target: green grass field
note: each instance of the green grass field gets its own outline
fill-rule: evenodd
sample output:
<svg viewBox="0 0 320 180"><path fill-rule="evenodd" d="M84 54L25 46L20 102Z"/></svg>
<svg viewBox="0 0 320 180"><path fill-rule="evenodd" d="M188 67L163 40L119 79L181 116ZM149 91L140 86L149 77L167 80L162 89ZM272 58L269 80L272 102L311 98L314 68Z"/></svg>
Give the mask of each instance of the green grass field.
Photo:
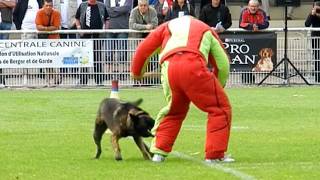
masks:
<svg viewBox="0 0 320 180"><path fill-rule="evenodd" d="M95 146L92 138L92 134L96 110L100 101L109 95L109 90L0 90L0 179L102 179L167 179L280 179L320 179L320 118L319 87L262 88L238 88L226 89L233 107L233 121L230 141L229 152L236 159L236 163L228 164L207 165L203 162L206 115L194 107L191 108L186 120L174 146L174 150L168 157L164 163L158 164L143 160L142 156L132 139L128 138L120 140L124 160L120 162L114 161L110 141L109 134L104 135L101 159L93 160L95 153ZM120 95L123 100L134 100L143 96L144 101L141 107L147 111L154 117L165 103L160 89L121 89ZM152 139L146 139L147 143Z"/></svg>

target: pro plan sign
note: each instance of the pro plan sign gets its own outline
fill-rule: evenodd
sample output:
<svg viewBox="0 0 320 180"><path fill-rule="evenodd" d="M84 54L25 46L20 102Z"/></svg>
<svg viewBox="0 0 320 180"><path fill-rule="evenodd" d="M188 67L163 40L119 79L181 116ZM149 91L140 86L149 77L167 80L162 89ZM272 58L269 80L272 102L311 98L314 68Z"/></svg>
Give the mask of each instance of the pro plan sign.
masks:
<svg viewBox="0 0 320 180"><path fill-rule="evenodd" d="M277 42L277 38L275 33L270 32L228 32L219 35L224 44L225 48L229 54L231 62L231 71L249 71L266 72L270 72L276 64Z"/></svg>
<svg viewBox="0 0 320 180"><path fill-rule="evenodd" d="M72 39L68 40L64 39L34 39L30 40L0 40L0 68L21 68L54 67L93 67L93 40L89 39Z"/></svg>

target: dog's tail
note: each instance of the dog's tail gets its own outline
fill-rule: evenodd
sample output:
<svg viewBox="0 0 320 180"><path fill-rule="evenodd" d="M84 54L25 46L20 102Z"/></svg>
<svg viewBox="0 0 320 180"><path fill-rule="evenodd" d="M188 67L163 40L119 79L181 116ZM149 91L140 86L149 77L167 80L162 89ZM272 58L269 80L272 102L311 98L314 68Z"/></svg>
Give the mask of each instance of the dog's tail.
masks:
<svg viewBox="0 0 320 180"><path fill-rule="evenodd" d="M139 99L131 103L134 104L132 105L138 106L144 101L142 100L144 99L140 98Z"/></svg>

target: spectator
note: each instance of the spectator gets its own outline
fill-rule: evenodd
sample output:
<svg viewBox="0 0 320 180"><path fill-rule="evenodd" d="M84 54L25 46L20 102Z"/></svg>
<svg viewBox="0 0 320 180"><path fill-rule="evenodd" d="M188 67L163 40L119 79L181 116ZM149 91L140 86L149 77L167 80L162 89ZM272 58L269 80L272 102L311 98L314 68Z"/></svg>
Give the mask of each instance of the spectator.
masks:
<svg viewBox="0 0 320 180"><path fill-rule="evenodd" d="M62 0L64 1L58 0L53 0L53 4L55 9L59 11L61 15L61 30L63 30L76 29L75 20L75 16L77 9L81 3L83 1L79 0ZM72 33L68 34L67 33L63 33L59 35L61 39L74 39L76 38L76 34Z"/></svg>
<svg viewBox="0 0 320 180"><path fill-rule="evenodd" d="M61 25L61 17L60 12L54 9L53 8L53 4L52 0L44 0L44 3L43 8L42 8L37 12L35 21L36 27L38 31L52 31L59 30ZM59 34L45 34L43 35L47 37L43 39L58 39L60 38Z"/></svg>
<svg viewBox="0 0 320 180"><path fill-rule="evenodd" d="M210 0L200 0L200 12L204 6L208 4L211 4L213 2ZM226 1L225 3L226 0L221 0L220 3L224 5L226 5Z"/></svg>
<svg viewBox="0 0 320 180"><path fill-rule="evenodd" d="M259 8L260 6L259 1L257 0L250 0L248 3L248 7L243 9L241 13L239 23L239 27L244 29L249 30L257 31L263 29L265 29L269 27L269 22L267 18L266 14L263 10Z"/></svg>
<svg viewBox="0 0 320 180"><path fill-rule="evenodd" d="M184 17L174 19L161 25L149 34L144 41L140 43L133 58L131 69L132 76L136 79L140 79L144 73L144 69L149 57L156 51L160 50L159 61L161 65L161 77L165 99L168 104L159 112L152 132L155 136L151 143L150 152L154 153L152 160L154 162L162 162L171 151L187 113L191 102L203 111L207 113L207 123L205 153L205 162L209 163L224 162L235 162L233 158L226 156L232 119L231 108L228 98L223 88L226 84L229 74L229 59L217 34L208 26L204 23L190 16L182 16ZM211 65L214 65L212 69L206 68Z"/></svg>
<svg viewBox="0 0 320 180"><path fill-rule="evenodd" d="M52 0L44 0L44 4L42 8L37 12L35 21L36 27L38 31L52 31L59 30L61 25L61 17L60 12L54 9L53 8L53 4ZM51 68L47 68L46 70L47 74L46 78L47 80L48 86L51 86L51 80L55 81L54 82L54 85L58 85L61 81L60 77L55 69ZM42 39L59 39L59 34L39 34L39 38Z"/></svg>
<svg viewBox="0 0 320 180"><path fill-rule="evenodd" d="M158 23L158 25L162 24L164 21L166 15L167 15L169 8L168 2L165 0L157 0L154 5L154 7L157 13Z"/></svg>
<svg viewBox="0 0 320 180"><path fill-rule="evenodd" d="M225 5L220 4L220 0L212 0L212 3L204 6L201 11L199 19L214 29L217 33L222 32L231 27L232 23L231 15L228 7L224 6Z"/></svg>
<svg viewBox="0 0 320 180"><path fill-rule="evenodd" d="M43 5L43 1L41 0L18 0L15 8L13 14L13 20L15 24L17 30L36 30L35 20L37 12ZM23 39L35 39L37 38L37 34L24 34L20 37Z"/></svg>
<svg viewBox="0 0 320 180"><path fill-rule="evenodd" d="M165 18L165 21L168 21L172 19L177 18L182 16L187 15L195 16L194 7L186 0L175 0L173 3L172 7L168 12Z"/></svg>
<svg viewBox="0 0 320 180"><path fill-rule="evenodd" d="M13 10L16 5L16 0L0 0L0 9L1 19L0 26L0 30L11 30L13 20L13 13L12 15ZM9 34L0 34L0 39L9 39Z"/></svg>
<svg viewBox="0 0 320 180"><path fill-rule="evenodd" d="M300 1L292 1L293 5L288 6L287 11L287 20L291 20L294 19L293 13L294 15L294 9L298 6L300 6ZM314 0L315 3L317 0ZM290 0L289 2L291 2Z"/></svg>
<svg viewBox="0 0 320 180"><path fill-rule="evenodd" d="M0 30L11 30L12 24L13 15L12 12L14 8L16 5L16 1L14 0L0 0ZM2 76L2 69L0 69L0 88L5 86L5 76ZM0 40L5 39L9 39L9 34L0 34Z"/></svg>
<svg viewBox="0 0 320 180"><path fill-rule="evenodd" d="M269 22L265 12L261 9L260 10L260 5L258 0L249 0L248 5L248 7L242 10L239 22L239 27L248 30L255 31L259 31L259 30L268 28L269 24ZM246 84L250 84L255 82L255 78L254 74L251 71L247 72L245 71L241 73L242 78L242 82Z"/></svg>
<svg viewBox="0 0 320 180"><path fill-rule="evenodd" d="M53 3L55 9L61 12L61 30L72 30L76 29L75 20L75 16L77 9L81 3L83 1L81 0L54 0ZM60 68L60 74L64 77L68 76L75 77L76 77L77 71L78 73L77 68ZM74 33L61 33L60 36L61 39L74 39L76 38L76 34Z"/></svg>
<svg viewBox="0 0 320 180"><path fill-rule="evenodd" d="M130 14L129 23L129 28L135 30L151 30L157 27L158 23L157 13L155 9L148 4L148 0L139 0L138 2L138 6L133 9L132 10ZM145 37L146 34L139 34L141 35L137 35L136 37Z"/></svg>
<svg viewBox="0 0 320 180"><path fill-rule="evenodd" d="M320 82L320 39L319 41L320 35L320 31L312 31L311 33L312 39L312 44L313 54L315 61L315 65L314 69L315 73L314 72L315 78L315 82L318 83ZM320 26L320 1L315 1L312 9L307 18L305 22L305 26L308 27L312 27L319 28Z"/></svg>
<svg viewBox="0 0 320 180"><path fill-rule="evenodd" d="M259 0L259 2L261 5L261 9L265 12L268 19L269 20L270 20L269 7L270 7L269 0ZM250 0L244 0L245 5L247 5L249 1Z"/></svg>
<svg viewBox="0 0 320 180"><path fill-rule="evenodd" d="M36 30L35 20L38 10L42 8L43 4L43 0L17 0L16 7L14 8L13 15L13 21L15 25L17 30ZM33 74L36 73L38 78L44 78L44 72L42 68L38 69L34 69L36 70L30 69L23 69L23 84L27 86L28 80L28 75L29 73ZM25 33L21 34L21 39L37 39L39 36L35 33Z"/></svg>
<svg viewBox="0 0 320 180"><path fill-rule="evenodd" d="M158 22L157 13L155 9L149 5L147 0L138 0L138 6L133 9L130 14L129 23L129 28L135 30L150 30L154 29L158 26ZM159 79L158 79L154 82L155 81L151 78L146 78L139 82L135 81L135 84L140 84L142 81L142 84L151 85L155 83L158 83ZM153 71L158 67L157 64L159 63L154 58L148 66L147 71ZM147 33L134 33L134 35L131 35L137 38L144 38L149 34Z"/></svg>
<svg viewBox="0 0 320 180"><path fill-rule="evenodd" d="M121 72L117 78L122 78L123 75L122 72L128 72L127 43L128 33L124 32L125 33L107 33L106 36L107 38L112 39L107 41L107 72ZM106 7L110 18L108 26L109 29L129 29L129 19L130 13L133 7L133 0L106 0ZM111 51L117 48L117 52L113 52ZM114 40L116 39L122 39L120 40Z"/></svg>
<svg viewBox="0 0 320 180"><path fill-rule="evenodd" d="M88 0L88 1L81 3L77 10L76 15L76 25L77 29L102 29L106 28L107 20L109 19L109 15L106 9L106 8L105 4L96 0ZM94 80L97 85L102 85L104 78L102 66L102 61L101 63L99 56L100 56L99 47L99 43L95 42L94 43L94 70L95 76ZM82 85L86 85L88 82L88 68L81 68L80 83ZM101 37L100 34L96 33L85 34L81 35L81 38L92 38L96 39Z"/></svg>

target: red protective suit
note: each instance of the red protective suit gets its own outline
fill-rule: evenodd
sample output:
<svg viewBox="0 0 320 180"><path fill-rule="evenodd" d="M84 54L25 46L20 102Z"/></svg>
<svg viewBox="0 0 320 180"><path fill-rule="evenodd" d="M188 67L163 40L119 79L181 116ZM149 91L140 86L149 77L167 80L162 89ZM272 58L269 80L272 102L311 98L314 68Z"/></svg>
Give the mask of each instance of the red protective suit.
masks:
<svg viewBox="0 0 320 180"><path fill-rule="evenodd" d="M206 151L205 159L211 159L222 158L227 150L231 123L231 107L223 88L229 75L229 60L217 35L210 27L200 21L189 16L185 16L173 20L163 24L150 33L144 41L139 44L135 53L131 67L131 71L134 78L141 78L144 72L144 68L147 64L148 57L152 55L154 51L160 48L160 52L159 56L161 67L161 78L164 92L168 105L159 112L153 131L155 134L150 151L156 153L166 156L170 152L184 120L189 108L190 102L194 103L201 110L208 113L207 130L205 151ZM213 72L209 70L208 65L212 67Z"/></svg>

